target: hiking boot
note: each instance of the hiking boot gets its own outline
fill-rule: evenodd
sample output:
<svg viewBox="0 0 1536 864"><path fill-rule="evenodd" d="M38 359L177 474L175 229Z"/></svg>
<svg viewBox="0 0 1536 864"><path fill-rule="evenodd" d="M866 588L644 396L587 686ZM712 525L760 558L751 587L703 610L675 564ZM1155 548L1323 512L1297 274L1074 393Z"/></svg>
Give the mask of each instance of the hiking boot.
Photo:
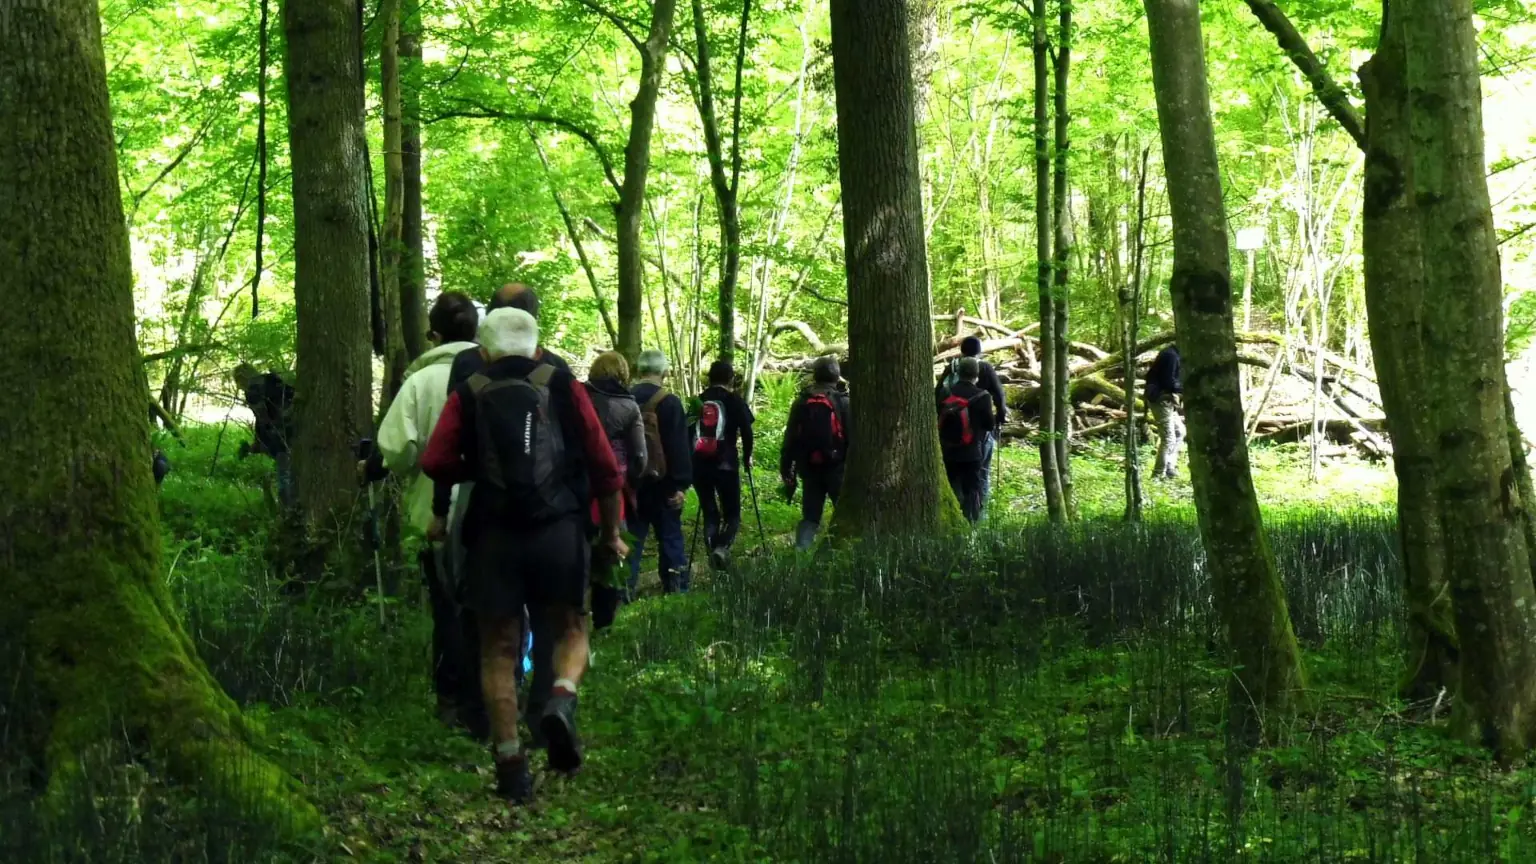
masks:
<svg viewBox="0 0 1536 864"><path fill-rule="evenodd" d="M802 521L797 525L796 540L796 549L802 551L810 549L814 543L819 529L819 524L807 521Z"/></svg>
<svg viewBox="0 0 1536 864"><path fill-rule="evenodd" d="M582 755L576 727L577 695L557 691L551 697L541 716L539 725L547 746L549 767L555 771L571 774L581 767Z"/></svg>
<svg viewBox="0 0 1536 864"><path fill-rule="evenodd" d="M514 805L521 805L533 800L533 782L526 754L520 754L509 759L495 761L495 770L497 781L497 795Z"/></svg>
<svg viewBox="0 0 1536 864"><path fill-rule="evenodd" d="M712 568L717 571L723 571L727 569L729 561L728 550L723 547L711 549L709 556L709 562Z"/></svg>

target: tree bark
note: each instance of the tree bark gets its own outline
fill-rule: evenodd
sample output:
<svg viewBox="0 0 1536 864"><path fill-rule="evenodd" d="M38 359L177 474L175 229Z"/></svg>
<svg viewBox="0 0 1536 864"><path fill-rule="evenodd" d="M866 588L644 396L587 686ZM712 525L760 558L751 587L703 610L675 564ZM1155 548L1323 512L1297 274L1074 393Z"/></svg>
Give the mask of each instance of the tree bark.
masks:
<svg viewBox="0 0 1536 864"><path fill-rule="evenodd" d="M1054 60L1054 112L1055 152L1053 187L1053 214L1054 238L1052 311L1054 322L1055 384L1057 403L1054 420L1057 471L1060 479L1063 510L1067 519L1076 518L1076 509L1070 465L1070 446L1073 411L1069 380L1070 338L1069 334L1071 230L1070 213L1069 160L1070 136L1069 92L1072 27L1072 0L1059 0L1059 38Z"/></svg>
<svg viewBox="0 0 1536 864"><path fill-rule="evenodd" d="M148 387L136 341L130 251L120 190L97 5L89 0L55 0L0 9L0 305L0 374L21 385L0 410L0 552L0 637L13 661L8 742L47 782L44 794L62 801L82 792L85 755L127 742L136 757L184 784L247 803L240 809L315 828L319 819L286 776L249 746L250 728L201 662L164 589L155 490L149 466Z"/></svg>
<svg viewBox="0 0 1536 864"><path fill-rule="evenodd" d="M618 350L633 364L642 349L642 308L645 266L642 250L642 229L646 188L651 158L650 148L657 107L676 8L676 0L655 0L649 32L645 41L634 43L641 56L641 72L638 90L631 104L631 125L625 151L624 175L619 197L617 238L618 254Z"/></svg>
<svg viewBox="0 0 1536 864"><path fill-rule="evenodd" d="M1405 43L1399 16L1384 15L1382 37L1376 53L1359 71L1367 106L1365 126L1366 150L1363 208L1364 288L1372 349L1398 484L1398 523L1407 611L1405 674L1399 689L1406 699L1433 699L1443 690L1455 691L1458 674L1459 651L1447 575L1435 478L1432 420L1417 391L1428 374L1422 341L1425 280L1417 212L1411 196L1411 142L1409 138Z"/></svg>
<svg viewBox="0 0 1536 864"><path fill-rule="evenodd" d="M906 0L832 0L831 20L849 308L848 321L854 393L846 481L832 527L841 536L868 537L931 534L942 526L960 524L959 510L942 468L932 394L932 330L926 270Z"/></svg>
<svg viewBox="0 0 1536 864"><path fill-rule="evenodd" d="M1150 157L1150 146L1141 151L1137 176L1136 219L1133 238L1131 283L1128 288L1121 287L1119 299L1124 323L1123 355L1124 391L1127 397L1124 438L1125 478L1125 521L1140 522L1142 515L1142 490L1137 433L1139 428L1136 404L1136 347L1138 342L1145 248L1146 204Z"/></svg>
<svg viewBox="0 0 1536 864"><path fill-rule="evenodd" d="M1218 609L1236 665L1230 697L1240 739L1260 735L1263 711L1286 711L1299 700L1305 681L1282 587L1267 542L1252 481L1243 418L1233 319L1227 232L1214 130L1210 111L1198 0L1146 0L1154 80L1173 228L1174 256L1171 292L1183 362L1190 445L1189 458L1201 534L1212 573Z"/></svg>
<svg viewBox="0 0 1536 864"><path fill-rule="evenodd" d="M409 363L403 329L404 304L401 283L403 252L404 180L400 59L401 0L382 0L380 12L383 22L380 55L380 72L382 103L383 158L385 181L385 215L382 232L381 267L383 306L385 314L385 385L378 414L382 417L401 386Z"/></svg>
<svg viewBox="0 0 1536 864"><path fill-rule="evenodd" d="M369 194L365 186L364 115L360 89L359 24L355 7L346 0L284 0L283 15L287 44L286 70L294 213L295 298L297 310L297 431L292 445L300 522L320 549L356 496L354 443L369 433L371 421Z"/></svg>
<svg viewBox="0 0 1536 864"><path fill-rule="evenodd" d="M1046 0L1033 0L1033 50L1035 81L1034 108L1035 133L1037 290L1040 322L1042 391L1040 421L1040 460L1049 517L1053 522L1065 521L1067 514L1055 438L1058 428L1056 417L1060 409L1060 398L1057 393L1061 376L1058 370L1059 356L1052 346L1057 345L1052 276L1052 169L1050 157L1051 128L1049 114L1050 61L1047 34Z"/></svg>
<svg viewBox="0 0 1536 864"><path fill-rule="evenodd" d="M267 78L269 65L270 40L269 31L269 0L260 0L258 67L257 190L254 250L254 272L251 287L251 315L253 320L259 316L260 284L263 276L268 164L267 104L268 94Z"/></svg>
<svg viewBox="0 0 1536 864"><path fill-rule="evenodd" d="M420 105L422 60L420 0L404 0L405 6L399 42L401 91L401 139L403 186L403 203L399 284L401 327L409 363L427 350L428 323L425 300L425 269L422 224L423 209L422 198L421 118Z"/></svg>
<svg viewBox="0 0 1536 864"><path fill-rule="evenodd" d="M1536 602L1512 462L1505 402L1507 384L1503 353L1502 282L1486 177L1477 41L1471 0L1407 0L1392 7L1391 15L1401 15L1406 44L1408 100L1412 149L1412 192L1418 211L1426 288L1422 326L1425 356L1436 358L1436 371L1417 382L1433 422L1436 482L1458 634L1462 634L1460 698L1457 703L1458 727L1508 761L1520 757L1530 747L1536 726Z"/></svg>
<svg viewBox="0 0 1536 864"><path fill-rule="evenodd" d="M738 194L740 151L741 74L745 56L745 40L751 5L750 0L744 1L737 58L731 167L728 175L722 138L715 106L711 54L702 0L691 0L696 45L697 97L707 156L720 226L722 254L717 311L719 335L718 357L729 362L733 361L736 347L735 296L739 277L741 253L741 226Z"/></svg>

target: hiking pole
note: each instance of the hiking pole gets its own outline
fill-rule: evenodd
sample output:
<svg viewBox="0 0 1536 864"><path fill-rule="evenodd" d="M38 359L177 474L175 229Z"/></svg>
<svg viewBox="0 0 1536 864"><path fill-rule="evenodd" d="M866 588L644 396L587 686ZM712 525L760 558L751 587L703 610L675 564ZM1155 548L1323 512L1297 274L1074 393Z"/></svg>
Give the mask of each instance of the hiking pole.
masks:
<svg viewBox="0 0 1536 864"><path fill-rule="evenodd" d="M381 538L378 522L378 517L375 499L374 483L365 478L364 482L368 503L368 536L373 558L376 580L376 590L378 598L379 618L381 629L386 626L384 587L380 554ZM373 455L374 441L366 438L359 441L355 447L355 455L359 461L366 461Z"/></svg>
<svg viewBox="0 0 1536 864"><path fill-rule="evenodd" d="M758 496L750 465L746 472L748 484L750 490L754 512L759 529L760 545L760 550L766 554L766 536L763 527L758 499Z"/></svg>

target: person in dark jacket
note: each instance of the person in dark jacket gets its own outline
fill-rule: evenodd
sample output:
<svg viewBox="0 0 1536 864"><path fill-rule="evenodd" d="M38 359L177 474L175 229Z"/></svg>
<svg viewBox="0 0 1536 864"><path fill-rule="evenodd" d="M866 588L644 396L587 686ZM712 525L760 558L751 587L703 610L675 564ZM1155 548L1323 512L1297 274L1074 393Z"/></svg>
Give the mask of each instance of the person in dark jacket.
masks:
<svg viewBox="0 0 1536 864"><path fill-rule="evenodd" d="M589 369L588 392L617 461L625 473L624 506L627 512L634 510L634 490L639 482L647 460L647 446L640 408L628 388L630 376L627 360L618 352L606 352L594 360ZM591 605L594 628L602 629L613 624L622 591L611 584L595 578L591 590ZM624 561L613 558L601 548L594 551L593 573L607 576ZM594 522L597 517L594 501Z"/></svg>
<svg viewBox="0 0 1536 864"><path fill-rule="evenodd" d="M729 551L738 533L742 512L741 490L742 472L751 470L754 441L753 432L754 416L746 402L733 391L735 372L728 360L719 360L712 364L708 373L709 387L699 395L699 417L695 425L693 479L704 524L704 533L711 565L717 569L724 569L729 561Z"/></svg>
<svg viewBox="0 0 1536 864"><path fill-rule="evenodd" d="M978 522L982 515L985 490L983 483L990 440L996 426L993 411L993 400L988 392L978 385L980 361L974 355L959 359L957 366L958 379L937 401L941 444L948 479L966 517L972 523Z"/></svg>
<svg viewBox="0 0 1536 864"><path fill-rule="evenodd" d="M1006 396L993 364L981 359L982 343L977 336L967 336L960 342L961 357L952 360L945 372L940 377L936 390L936 397L941 398L946 382L958 379L958 365L963 358L975 357L979 364L979 375L977 384L991 396L995 428L985 438L981 478L981 499L983 510L990 499L991 478L1001 429L1007 418Z"/></svg>
<svg viewBox="0 0 1536 864"><path fill-rule="evenodd" d="M170 473L171 467L169 460L162 450L155 448L152 452L152 466L153 474L157 490L161 487L166 476Z"/></svg>
<svg viewBox="0 0 1536 864"><path fill-rule="evenodd" d="M244 403L251 410L254 420L254 440L240 445L239 454L242 458L252 453L267 454L275 461L278 502L284 510L291 510L296 504L296 490L294 484L290 447L293 435L293 420L294 388L274 372L260 373L249 364L241 364L232 373L233 381L240 389Z"/></svg>
<svg viewBox="0 0 1536 864"><path fill-rule="evenodd" d="M1181 358L1176 345L1170 345L1157 355L1148 371L1144 395L1158 426L1161 439L1153 474L1154 479L1174 477L1180 450L1185 437L1185 425L1180 410L1180 398L1182 394Z"/></svg>
<svg viewBox="0 0 1536 864"><path fill-rule="evenodd" d="M490 713L499 793L518 804L533 795L527 756L520 741L514 669L520 663L524 608L550 621L556 643L551 696L536 721L547 742L550 768L573 773L583 761L576 729L577 688L589 659L584 609L590 562L587 505L592 497L600 502L599 544L621 559L629 552L620 534L620 495L624 478L584 386L572 376L537 360L538 326L523 310L501 309L488 314L478 333L488 364L449 396L422 461L422 470L435 479L450 482L475 481L464 520L464 542L469 550L465 596L479 617L483 690Z"/></svg>
<svg viewBox="0 0 1536 864"><path fill-rule="evenodd" d="M792 497L798 481L803 481L802 518L797 528L796 547L802 550L810 548L820 528L826 501L830 498L835 505L840 494L843 479L851 417L848 395L839 387L842 373L835 357L827 356L814 361L812 385L800 393L790 410L780 457L780 473L787 495Z"/></svg>
<svg viewBox="0 0 1536 864"><path fill-rule="evenodd" d="M664 383L670 371L670 361L658 350L645 350L638 357L636 371L640 380L631 391L644 413L654 412L666 471L662 476L643 480L637 490L635 511L628 520L629 531L637 538L630 559L630 596L634 596L637 589L644 543L654 529L658 545L658 572L665 592L686 592L690 586L691 574L682 525L682 513L688 489L694 481L686 412L680 399L665 388Z"/></svg>

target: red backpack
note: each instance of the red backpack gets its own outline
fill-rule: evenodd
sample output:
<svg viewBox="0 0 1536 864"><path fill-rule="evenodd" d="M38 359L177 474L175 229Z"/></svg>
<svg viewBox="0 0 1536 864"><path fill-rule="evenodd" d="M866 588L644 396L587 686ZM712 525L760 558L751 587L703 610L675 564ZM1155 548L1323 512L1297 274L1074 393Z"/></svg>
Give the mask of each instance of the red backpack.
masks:
<svg viewBox="0 0 1536 864"><path fill-rule="evenodd" d="M842 460L846 449L846 437L840 415L830 394L825 392L810 392L803 406L798 436L809 465L816 467L834 464Z"/></svg>
<svg viewBox="0 0 1536 864"><path fill-rule="evenodd" d="M952 393L945 397L940 406L938 424L941 444L945 450L953 450L972 446L976 441L969 413L969 409L973 400Z"/></svg>
<svg viewBox="0 0 1536 864"><path fill-rule="evenodd" d="M697 437L695 443L695 454L704 458L714 459L719 457L725 437L726 427L726 412L723 404L718 401L707 401L702 403L697 428Z"/></svg>

